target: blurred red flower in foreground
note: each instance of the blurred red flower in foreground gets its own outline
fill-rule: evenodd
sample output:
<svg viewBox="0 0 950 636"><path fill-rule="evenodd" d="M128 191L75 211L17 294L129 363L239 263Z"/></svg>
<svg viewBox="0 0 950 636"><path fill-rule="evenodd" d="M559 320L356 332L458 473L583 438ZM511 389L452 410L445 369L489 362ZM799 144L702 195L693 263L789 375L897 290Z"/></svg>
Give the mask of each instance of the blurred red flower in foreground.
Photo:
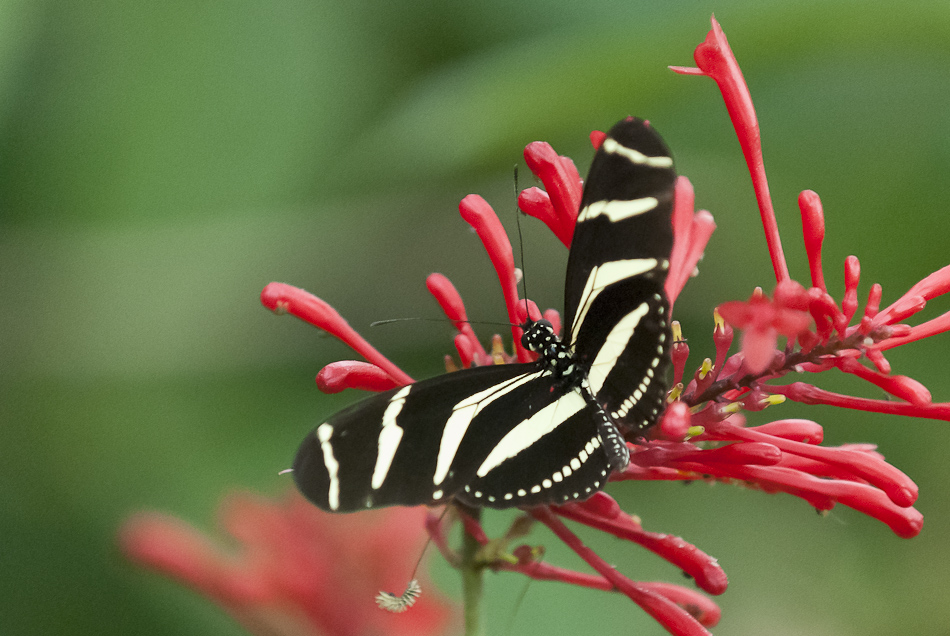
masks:
<svg viewBox="0 0 950 636"><path fill-rule="evenodd" d="M220 524L236 545L225 547L210 539L196 529L175 517L158 513L141 513L128 519L120 530L120 547L130 560L179 580L223 606L253 634L272 636L365 636L381 634L411 636L445 633L452 615L451 607L426 585L426 593L408 613L398 615L378 610L373 598L380 589L403 590L426 540L423 528L424 511L417 509L391 509L344 517L323 513L294 492L278 502L243 493L230 496L219 510Z"/></svg>
<svg viewBox="0 0 950 636"><path fill-rule="evenodd" d="M933 298L950 290L950 265L923 279L887 308L880 310L881 288L873 285L862 314L857 314L858 259L850 256L845 263L846 287L840 303L827 291L822 272L823 213L817 194L806 190L799 198L811 275L810 287L790 279L764 172L758 125L748 90L720 26L713 19L713 28L694 54L699 68L673 67L679 73L710 76L720 87L751 173L776 280L771 298L757 289L748 301L727 302L717 309L713 334L717 359L704 361L687 377L688 347L675 326L672 353L675 385L661 421L648 437L628 438L632 463L611 480L717 480L800 497L822 512L842 503L886 523L900 538L919 534L923 518L914 507L917 485L867 444L822 447L823 429L814 421L786 418L747 428L745 412L755 412L788 399L884 413L950 420L950 403L933 403L927 389L909 377L892 375L883 351L949 330L950 312L915 327L902 323ZM425 527L450 565L518 571L530 577L625 593L674 635L700 635L719 620L719 607L698 591L669 583L632 581L591 550L560 520L564 517L647 548L688 574L700 589L712 595L724 592L728 582L717 561L678 537L648 531L603 491L583 502L529 509L503 537L492 540L467 512L452 508L443 516L429 512ZM309 595L299 594L293 586L271 586L270 571L250 573L237 585L220 586L218 570L228 572L226 559L208 559L204 541L166 519L158 524L172 538L167 551L129 550L136 558L183 579L227 606L248 624L247 611L262 604L242 586L254 591L261 585L272 593L266 601L284 607L291 597L297 611L326 622L335 608L342 622L354 600L327 602L344 582L358 579L349 560L383 567L391 553L368 555L362 539L347 534L331 552L351 550L345 573L311 566ZM328 364L316 378L322 390L334 392L349 388L381 390L407 384L413 380L365 341L327 303L301 289L274 282L262 291L262 303L275 312L292 314L343 340L366 360ZM526 147L525 160L547 189L529 188L521 193L518 204L524 212L541 220L569 247L583 187L574 164L540 141ZM693 271L716 225L708 211L694 212L692 187L686 177L678 179L673 217L674 243L666 290L672 306ZM480 196L470 195L459 204L462 216L478 233L498 274L511 324L524 323L527 302L519 298L511 246L494 211ZM487 352L468 321L461 298L446 277L432 273L426 284L458 331L454 342L462 367L530 360L530 354L521 347L518 328L513 326L514 352L506 352L498 335ZM509 549L509 544L524 535L532 520L542 522L591 566L595 574L571 571L539 560L540 550L523 545ZM789 373L820 373L833 368L852 374L895 396L890 402L832 393L803 382L773 384ZM448 545L447 528L458 521L478 550L459 554ZM319 551L300 536L280 549L291 564ZM402 566L399 578L365 587L368 602L377 588L402 589L408 568ZM148 536L149 521L133 521L125 533L127 546L137 545L129 537ZM249 517L239 525L255 536L272 536L264 523ZM386 548L404 548L408 538L386 534ZM734 327L743 331L740 351L729 355ZM549 309L543 314L559 330L558 312ZM590 136L595 146L603 140L603 132ZM368 513L334 520L343 524ZM446 366L450 371L458 365L447 356ZM263 553L277 549L267 539ZM338 627L329 633L358 633ZM782 350L776 347L780 336L787 340Z"/></svg>

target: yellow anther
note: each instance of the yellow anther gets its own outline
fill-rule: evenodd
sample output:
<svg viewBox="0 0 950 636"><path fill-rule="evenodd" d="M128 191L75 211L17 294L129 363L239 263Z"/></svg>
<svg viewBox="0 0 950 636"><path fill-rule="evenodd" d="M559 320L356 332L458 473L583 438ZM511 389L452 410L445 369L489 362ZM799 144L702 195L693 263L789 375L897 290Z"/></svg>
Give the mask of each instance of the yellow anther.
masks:
<svg viewBox="0 0 950 636"><path fill-rule="evenodd" d="M738 402L733 402L723 406L722 411L724 413L728 413L732 414L737 413L741 410L741 404Z"/></svg>
<svg viewBox="0 0 950 636"><path fill-rule="evenodd" d="M687 438L695 437L701 435L705 432L705 427L697 425L695 426L690 426L687 431Z"/></svg>
<svg viewBox="0 0 950 636"><path fill-rule="evenodd" d="M786 396L781 394L773 394L769 395L761 400L761 404L764 406L771 406L780 404L786 402Z"/></svg>
<svg viewBox="0 0 950 636"><path fill-rule="evenodd" d="M714 319L715 329L721 332L725 330L725 322L721 315L718 311L718 309L714 309Z"/></svg>
<svg viewBox="0 0 950 636"><path fill-rule="evenodd" d="M679 342L683 340L682 330L680 322L674 320L671 324L672 335L673 337L673 342Z"/></svg>
<svg viewBox="0 0 950 636"><path fill-rule="evenodd" d="M672 403L676 401L682 394L684 387L683 383L677 383L671 390L667 398L667 402Z"/></svg>
<svg viewBox="0 0 950 636"><path fill-rule="evenodd" d="M492 337L491 354L494 364L505 364L505 354L503 342L501 336L497 334Z"/></svg>
<svg viewBox="0 0 950 636"><path fill-rule="evenodd" d="M713 368L713 364L711 358L705 358L700 368L699 373L699 379L704 380L708 374Z"/></svg>

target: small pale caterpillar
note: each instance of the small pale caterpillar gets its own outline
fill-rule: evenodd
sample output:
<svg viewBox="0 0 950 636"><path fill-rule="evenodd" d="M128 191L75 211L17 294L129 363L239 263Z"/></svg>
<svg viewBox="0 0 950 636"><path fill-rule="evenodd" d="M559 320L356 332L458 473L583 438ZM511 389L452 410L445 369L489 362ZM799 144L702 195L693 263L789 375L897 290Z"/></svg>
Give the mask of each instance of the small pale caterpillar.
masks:
<svg viewBox="0 0 950 636"><path fill-rule="evenodd" d="M421 594L421 587L416 579L412 579L409 583L405 591L400 597L388 592L382 591L375 598L377 604L380 608L393 613L400 613L409 609L416 601Z"/></svg>

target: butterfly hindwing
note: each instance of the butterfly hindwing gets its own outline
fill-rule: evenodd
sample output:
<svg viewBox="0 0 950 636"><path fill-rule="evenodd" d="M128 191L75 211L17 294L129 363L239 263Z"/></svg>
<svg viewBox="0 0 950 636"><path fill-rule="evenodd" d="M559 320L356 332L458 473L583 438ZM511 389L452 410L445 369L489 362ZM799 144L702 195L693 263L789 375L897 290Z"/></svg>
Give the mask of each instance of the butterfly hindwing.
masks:
<svg viewBox="0 0 950 636"><path fill-rule="evenodd" d="M603 413L589 404L579 389L572 389L548 405L545 411L538 411L532 419L523 421L510 431L496 448L501 449L505 443L520 451L500 462L507 453L497 453L500 457L488 457L472 482L466 485L456 498L474 506L500 508L562 503L585 499L605 484L610 471L610 455L598 428Z"/></svg>
<svg viewBox="0 0 950 636"><path fill-rule="evenodd" d="M566 278L565 311L569 332L565 334L579 363L589 367L588 377L592 394L614 422L624 429L642 430L655 423L667 392L665 379L670 341L669 310L664 288L672 245L671 215L676 176L669 150L656 132L645 121L630 117L612 127L595 156L587 180L570 251Z"/></svg>

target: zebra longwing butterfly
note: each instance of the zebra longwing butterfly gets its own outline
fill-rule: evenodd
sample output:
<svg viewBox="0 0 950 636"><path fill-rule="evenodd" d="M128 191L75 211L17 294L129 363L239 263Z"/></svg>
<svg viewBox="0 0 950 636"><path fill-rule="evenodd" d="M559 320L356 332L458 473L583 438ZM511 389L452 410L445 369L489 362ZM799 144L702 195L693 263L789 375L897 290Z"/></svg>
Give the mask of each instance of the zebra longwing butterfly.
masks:
<svg viewBox="0 0 950 636"><path fill-rule="evenodd" d="M664 406L671 339L668 303L664 291L672 245L671 215L676 177L669 151L657 133L642 119L626 118L612 127L595 155L585 187L571 245L566 274L564 340L559 340L546 320L523 324L525 347L540 354L536 362L477 367L454 372L369 397L322 422L302 443L292 468L299 491L323 510L343 512L393 505L439 504L454 499L475 507L501 508L581 501L603 487L612 471L624 469L630 459L623 435L644 431L656 422Z"/></svg>

